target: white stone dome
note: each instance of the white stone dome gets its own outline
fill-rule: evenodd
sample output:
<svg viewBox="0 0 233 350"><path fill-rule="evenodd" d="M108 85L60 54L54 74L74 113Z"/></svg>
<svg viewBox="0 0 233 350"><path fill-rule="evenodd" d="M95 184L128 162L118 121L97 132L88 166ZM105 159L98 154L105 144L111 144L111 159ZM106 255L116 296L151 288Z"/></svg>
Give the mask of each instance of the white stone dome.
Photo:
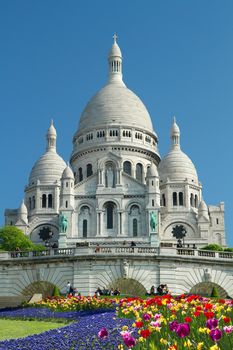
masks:
<svg viewBox="0 0 233 350"><path fill-rule="evenodd" d="M141 128L150 132L153 133L153 128L150 116L146 108L143 103L137 95L126 87L122 79L122 56L121 51L116 41L117 36L114 33L114 41L108 57L109 71L109 80L107 85L105 86L95 95L91 99L86 106L81 116L79 124L78 133L79 134L85 130L93 128L104 127L107 125L115 125L113 126L121 125L127 127Z"/></svg>
<svg viewBox="0 0 233 350"><path fill-rule="evenodd" d="M197 184L198 184L198 178L196 170L194 165L191 160L180 148L180 130L174 117L173 123L170 134L171 140L171 149L165 157L160 161L158 168L160 180L164 181L168 178L173 181L173 180L178 181L184 181L187 179Z"/></svg>
<svg viewBox="0 0 233 350"><path fill-rule="evenodd" d="M153 132L153 128L150 116L146 108L138 96L128 89L125 85L121 84L109 83L96 94L88 103L81 116L79 126L79 133L86 129L102 127L110 124L135 127L136 128L142 128L151 132Z"/></svg>
<svg viewBox="0 0 233 350"><path fill-rule="evenodd" d="M158 171L156 165L153 163L148 167L146 176L149 177L158 177Z"/></svg>
<svg viewBox="0 0 233 350"><path fill-rule="evenodd" d="M35 164L32 169L29 178L29 184L31 185L33 182L35 185L38 179L40 182L53 183L61 179L62 175L63 172L66 167L66 164L62 158L55 152L51 151L48 151L44 154L43 154Z"/></svg>
<svg viewBox="0 0 233 350"><path fill-rule="evenodd" d="M192 180L196 183L198 183L198 178L196 170L194 165L189 157L182 151L178 148L174 148L163 158L159 164L158 169L161 181L162 180L166 180L167 177L171 180L179 180L183 181L187 179L192 181Z"/></svg>
<svg viewBox="0 0 233 350"><path fill-rule="evenodd" d="M36 184L38 181L51 184L57 182L55 181L60 181L63 172L66 167L66 164L62 158L57 154L56 149L56 137L57 133L52 121L46 136L47 140L47 146L46 151L39 159L34 165L31 171L29 178L29 185Z"/></svg>
<svg viewBox="0 0 233 350"><path fill-rule="evenodd" d="M62 178L69 178L74 179L74 175L72 170L68 164L67 166L64 170L62 174Z"/></svg>

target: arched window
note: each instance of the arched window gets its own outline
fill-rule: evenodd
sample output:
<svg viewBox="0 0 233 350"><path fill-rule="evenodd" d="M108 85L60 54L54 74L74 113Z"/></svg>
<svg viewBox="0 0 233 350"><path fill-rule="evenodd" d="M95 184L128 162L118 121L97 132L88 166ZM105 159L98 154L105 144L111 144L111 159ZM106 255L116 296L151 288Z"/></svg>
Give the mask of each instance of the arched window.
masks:
<svg viewBox="0 0 233 350"><path fill-rule="evenodd" d="M129 175L131 175L131 163L129 161L125 161L123 165L123 171Z"/></svg>
<svg viewBox="0 0 233 350"><path fill-rule="evenodd" d="M177 193L175 192L173 192L173 206L177 206Z"/></svg>
<svg viewBox="0 0 233 350"><path fill-rule="evenodd" d="M194 206L194 197L192 193L191 192L190 199L190 205L193 206Z"/></svg>
<svg viewBox="0 0 233 350"><path fill-rule="evenodd" d="M78 179L79 177L79 181L80 183L83 179L83 176L82 169L81 166L78 170L78 175L79 173Z"/></svg>
<svg viewBox="0 0 233 350"><path fill-rule="evenodd" d="M114 204L112 203L107 203L107 208L106 206L107 212L107 229L113 229L113 214Z"/></svg>
<svg viewBox="0 0 233 350"><path fill-rule="evenodd" d="M155 204L154 202L154 199L152 199L152 204L153 208Z"/></svg>
<svg viewBox="0 0 233 350"><path fill-rule="evenodd" d="M46 208L47 202L47 198L46 194L43 194L42 197L42 208Z"/></svg>
<svg viewBox="0 0 233 350"><path fill-rule="evenodd" d="M32 204L31 197L29 197L29 210L33 209L32 208Z"/></svg>
<svg viewBox="0 0 233 350"><path fill-rule="evenodd" d="M181 192L179 192L179 205L182 206L184 205L183 198L183 193Z"/></svg>
<svg viewBox="0 0 233 350"><path fill-rule="evenodd" d="M68 208L68 201L65 201L65 207Z"/></svg>
<svg viewBox="0 0 233 350"><path fill-rule="evenodd" d="M162 206L166 207L166 199L165 194L162 194L161 203Z"/></svg>
<svg viewBox="0 0 233 350"><path fill-rule="evenodd" d="M87 221L85 218L83 221L83 237L86 238L87 236Z"/></svg>
<svg viewBox="0 0 233 350"><path fill-rule="evenodd" d="M91 176L93 173L92 168L92 164L87 164L87 168L86 169L87 173L87 177Z"/></svg>
<svg viewBox="0 0 233 350"><path fill-rule="evenodd" d="M32 209L35 209L36 205L35 196L33 196L32 199Z"/></svg>
<svg viewBox="0 0 233 350"><path fill-rule="evenodd" d="M52 198L52 194L49 194L48 197L48 208L52 208L53 206Z"/></svg>
<svg viewBox="0 0 233 350"><path fill-rule="evenodd" d="M134 218L133 221L133 237L136 237L138 234L138 222L136 218Z"/></svg>
<svg viewBox="0 0 233 350"><path fill-rule="evenodd" d="M143 168L142 164L138 163L136 166L136 179L141 182L143 182Z"/></svg>
<svg viewBox="0 0 233 350"><path fill-rule="evenodd" d="M194 202L195 208L198 208L198 197L199 196L195 195L195 204Z"/></svg>

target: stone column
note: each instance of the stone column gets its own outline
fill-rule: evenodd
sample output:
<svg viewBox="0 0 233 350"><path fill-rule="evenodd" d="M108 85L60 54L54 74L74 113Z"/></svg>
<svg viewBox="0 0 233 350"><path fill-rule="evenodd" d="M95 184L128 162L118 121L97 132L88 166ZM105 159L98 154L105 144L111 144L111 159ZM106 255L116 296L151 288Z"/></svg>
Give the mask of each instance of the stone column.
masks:
<svg viewBox="0 0 233 350"><path fill-rule="evenodd" d="M189 185L187 184L185 184L185 191L184 200L184 204L187 209L190 209L190 200Z"/></svg>
<svg viewBox="0 0 233 350"><path fill-rule="evenodd" d="M117 214L118 220L117 235L118 236L122 235L122 211L118 211Z"/></svg>

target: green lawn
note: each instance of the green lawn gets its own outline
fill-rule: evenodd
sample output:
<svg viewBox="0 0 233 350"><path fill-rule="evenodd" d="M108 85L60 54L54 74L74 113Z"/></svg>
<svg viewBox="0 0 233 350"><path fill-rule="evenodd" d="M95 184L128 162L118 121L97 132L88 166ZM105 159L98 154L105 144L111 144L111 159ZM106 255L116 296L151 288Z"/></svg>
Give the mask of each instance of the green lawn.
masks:
<svg viewBox="0 0 233 350"><path fill-rule="evenodd" d="M0 340L4 340L14 338L20 338L35 334L41 333L48 330L61 327L67 325L67 324L59 322L59 323L54 322L38 321L32 321L12 320L0 320Z"/></svg>

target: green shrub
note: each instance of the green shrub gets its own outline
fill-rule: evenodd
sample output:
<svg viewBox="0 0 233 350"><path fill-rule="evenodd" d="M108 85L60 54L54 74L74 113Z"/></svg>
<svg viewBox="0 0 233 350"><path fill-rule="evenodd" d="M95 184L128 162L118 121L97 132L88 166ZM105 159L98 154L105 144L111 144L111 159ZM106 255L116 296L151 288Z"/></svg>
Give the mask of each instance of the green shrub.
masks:
<svg viewBox="0 0 233 350"><path fill-rule="evenodd" d="M212 290L211 297L215 298L219 298L219 293L217 287L214 286Z"/></svg>
<svg viewBox="0 0 233 350"><path fill-rule="evenodd" d="M223 249L225 250L223 251L229 252L233 252L233 248L228 247Z"/></svg>
<svg viewBox="0 0 233 350"><path fill-rule="evenodd" d="M59 288L55 285L54 287L52 296L56 297L60 297L61 295Z"/></svg>
<svg viewBox="0 0 233 350"><path fill-rule="evenodd" d="M222 246L221 246L217 244L210 244L206 246L201 248L203 250L219 251L223 251L223 250Z"/></svg>

